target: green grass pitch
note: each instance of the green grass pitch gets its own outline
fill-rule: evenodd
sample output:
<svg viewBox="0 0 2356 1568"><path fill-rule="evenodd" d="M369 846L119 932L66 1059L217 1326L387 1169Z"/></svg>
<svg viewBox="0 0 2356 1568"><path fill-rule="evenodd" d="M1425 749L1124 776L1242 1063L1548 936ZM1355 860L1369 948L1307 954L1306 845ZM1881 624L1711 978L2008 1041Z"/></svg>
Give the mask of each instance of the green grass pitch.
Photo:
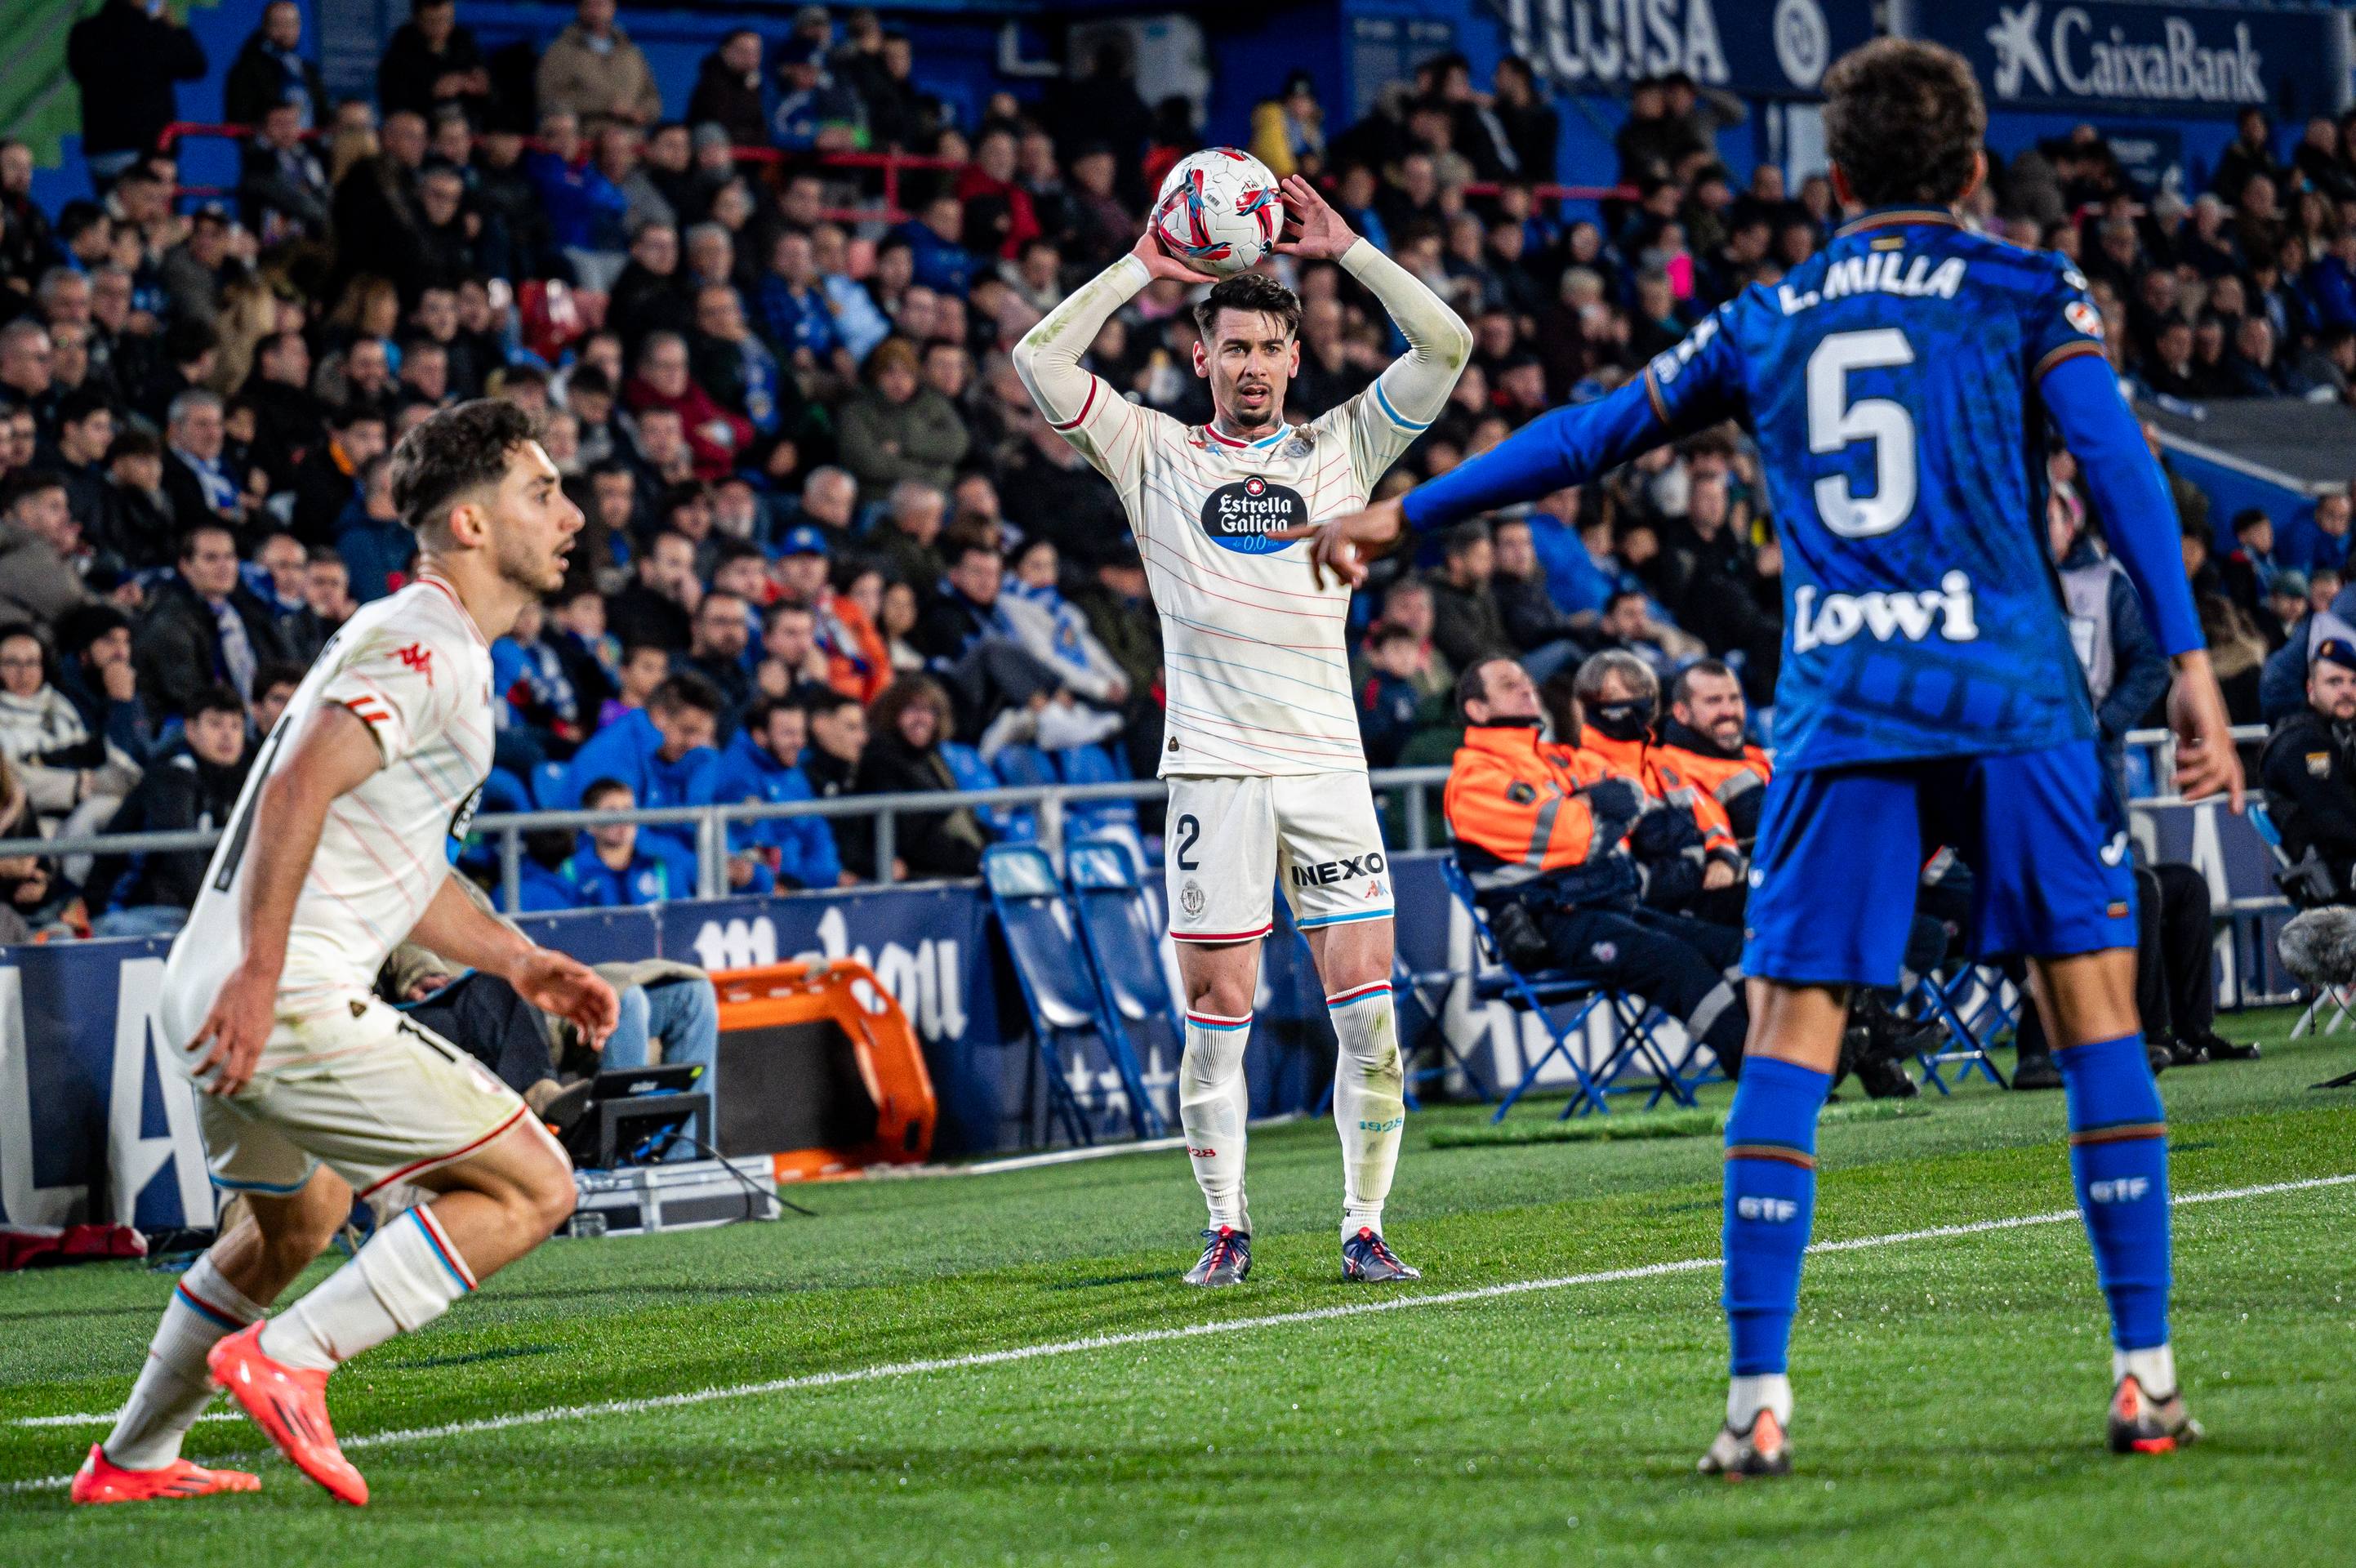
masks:
<svg viewBox="0 0 2356 1568"><path fill-rule="evenodd" d="M1180 1285L1201 1216L1183 1154L1141 1154L1004 1174L843 1184L799 1193L819 1217L647 1240L556 1241L433 1326L353 1362L330 1390L337 1422L376 1494L366 1511L344 1510L262 1447L241 1418L199 1424L191 1456L249 1462L264 1478L260 1495L77 1511L40 1481L70 1472L102 1424L25 1424L30 1418L113 1410L134 1372L172 1277L137 1265L85 1266L0 1283L0 1563L141 1568L149 1563L564 1564L1323 1563L2297 1563L2356 1561L2356 1406L2346 1380L2356 1327L2356 1183L2296 1186L2179 1207L2175 1343L2209 1443L2161 1459L2115 1460L2101 1444L2109 1347L2075 1219L1913 1235L2071 1208L2060 1095L2007 1096L1981 1086L1914 1116L1844 1118L1825 1126L1818 1240L1868 1242L1811 1258L1794 1348L1796 1477L1733 1487L1691 1471L1722 1412L1716 1138L1432 1146L1432 1133L1484 1121L1473 1107L1412 1116L1391 1209L1391 1238L1428 1277L1394 1294L1338 1283L1339 1163L1330 1125L1308 1122L1255 1133L1250 1155L1257 1270L1245 1288L1206 1295ZM2168 1073L2178 1197L2356 1176L2356 1092L2306 1087L2356 1066L2356 1039L2285 1042L2288 1015L2229 1021L2266 1039L2267 1060Z"/></svg>

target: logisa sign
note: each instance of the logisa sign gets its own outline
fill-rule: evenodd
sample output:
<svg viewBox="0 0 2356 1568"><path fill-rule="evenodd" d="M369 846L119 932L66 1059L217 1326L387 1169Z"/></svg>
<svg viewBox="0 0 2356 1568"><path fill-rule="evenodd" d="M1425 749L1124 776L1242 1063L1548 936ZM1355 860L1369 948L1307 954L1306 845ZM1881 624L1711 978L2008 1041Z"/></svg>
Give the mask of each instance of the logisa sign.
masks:
<svg viewBox="0 0 2356 1568"><path fill-rule="evenodd" d="M2252 106L2289 113L2329 112L2348 100L2350 22L2346 13L2321 10L2255 12L2218 7L2128 4L2058 4L2051 0L1894 0L1891 31L1946 44L1970 59L1995 108L2129 111L2224 116Z"/></svg>
<svg viewBox="0 0 2356 1568"><path fill-rule="evenodd" d="M1639 80L1684 70L1700 84L1760 97L1812 96L1830 61L1874 36L1869 0L1502 0L1513 47L1561 90L1613 91Z"/></svg>

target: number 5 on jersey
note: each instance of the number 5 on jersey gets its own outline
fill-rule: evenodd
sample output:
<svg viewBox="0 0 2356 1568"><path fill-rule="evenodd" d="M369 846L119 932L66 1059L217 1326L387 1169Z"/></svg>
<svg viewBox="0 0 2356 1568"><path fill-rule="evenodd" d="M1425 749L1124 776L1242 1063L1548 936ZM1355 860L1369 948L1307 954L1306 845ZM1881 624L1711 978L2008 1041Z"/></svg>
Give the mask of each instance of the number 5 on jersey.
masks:
<svg viewBox="0 0 2356 1568"><path fill-rule="evenodd" d="M1810 354L1804 371L1809 451L1820 456L1839 452L1859 440L1874 443L1873 493L1859 498L1847 474L1825 475L1815 481L1814 495L1821 521L1829 532L1843 538L1862 539L1887 533L1901 526L1914 510L1918 493L1915 424L1905 406L1890 398L1848 398L1847 379L1849 371L1912 365L1916 358L1904 332L1895 328L1829 334Z"/></svg>

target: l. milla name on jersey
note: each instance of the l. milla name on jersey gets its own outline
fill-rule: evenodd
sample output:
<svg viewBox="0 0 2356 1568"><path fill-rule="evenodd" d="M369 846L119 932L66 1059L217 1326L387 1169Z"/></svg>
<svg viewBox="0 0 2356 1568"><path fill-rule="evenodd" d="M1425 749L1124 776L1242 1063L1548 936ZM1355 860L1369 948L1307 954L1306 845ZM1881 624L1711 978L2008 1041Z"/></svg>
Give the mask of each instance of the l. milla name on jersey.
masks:
<svg viewBox="0 0 2356 1568"><path fill-rule="evenodd" d="M1200 513L1200 525L1207 537L1224 548L1244 553L1269 553L1283 549L1288 542L1267 537L1275 531L1290 527L1306 519L1306 503L1298 491L1257 475L1221 486L1205 495Z"/></svg>

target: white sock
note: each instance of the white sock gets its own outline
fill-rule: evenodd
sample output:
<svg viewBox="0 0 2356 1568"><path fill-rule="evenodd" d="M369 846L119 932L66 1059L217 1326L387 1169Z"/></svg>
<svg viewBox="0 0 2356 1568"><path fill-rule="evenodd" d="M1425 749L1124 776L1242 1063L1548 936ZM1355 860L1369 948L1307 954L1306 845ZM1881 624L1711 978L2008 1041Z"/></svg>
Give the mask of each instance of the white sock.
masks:
<svg viewBox="0 0 2356 1568"><path fill-rule="evenodd" d="M265 1310L241 1294L214 1268L208 1253L188 1269L175 1290L151 1344L147 1360L103 1447L111 1462L128 1469L158 1469L178 1457L183 1438L215 1394L206 1366L206 1355L219 1340L262 1317Z"/></svg>
<svg viewBox="0 0 2356 1568"><path fill-rule="evenodd" d="M1393 1178L1404 1125L1403 1069L1389 983L1378 982L1326 998L1339 1046L1333 1104L1344 1163L1344 1205L1340 1232L1344 1241L1363 1228L1381 1234L1384 1207Z"/></svg>
<svg viewBox="0 0 2356 1568"><path fill-rule="evenodd" d="M412 1331L433 1321L475 1285L473 1274L426 1205L420 1205L380 1230L347 1267L337 1272L265 1327L259 1342L263 1354L294 1368L327 1370L403 1332Z"/></svg>
<svg viewBox="0 0 2356 1568"><path fill-rule="evenodd" d="M1253 1016L1226 1017L1189 1009L1185 1015L1185 1038L1179 1079L1181 1119L1194 1175L1206 1200L1211 1229L1225 1227L1248 1234L1250 1227L1243 1191L1249 1096L1243 1059Z"/></svg>
<svg viewBox="0 0 2356 1568"><path fill-rule="evenodd" d="M1738 1431L1748 1430L1761 1409L1772 1412L1780 1426L1789 1430L1794 1404L1791 1386L1786 1373L1734 1377L1730 1380L1727 1408L1727 1423Z"/></svg>
<svg viewBox="0 0 2356 1568"><path fill-rule="evenodd" d="M2113 1358L2113 1383L2130 1374L2136 1376L2145 1393L2156 1401L2164 1401L2174 1396L2178 1391L2177 1375L2170 1345L2163 1345L2158 1348L2130 1351L2115 1350Z"/></svg>

